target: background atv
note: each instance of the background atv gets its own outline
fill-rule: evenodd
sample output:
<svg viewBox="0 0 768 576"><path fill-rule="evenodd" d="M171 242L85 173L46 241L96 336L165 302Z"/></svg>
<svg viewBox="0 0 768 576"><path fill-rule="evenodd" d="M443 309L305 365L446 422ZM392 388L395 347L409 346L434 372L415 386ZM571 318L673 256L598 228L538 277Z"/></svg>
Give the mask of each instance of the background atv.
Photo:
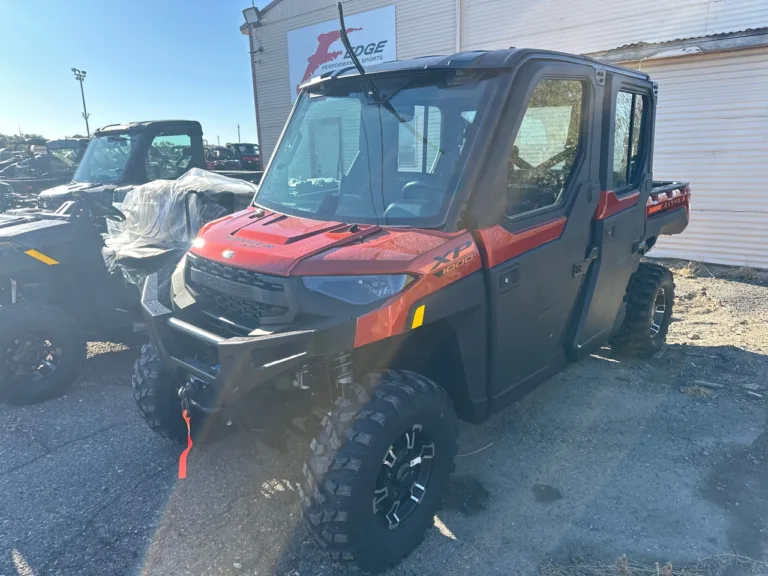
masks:
<svg viewBox="0 0 768 576"><path fill-rule="evenodd" d="M179 178L193 168L206 169L202 127L199 122L186 120L161 120L109 125L95 131L76 172L68 183L45 190L38 195L39 206L51 210L57 209L64 202L73 198L73 193L83 191L96 195L106 202L121 202L127 191L136 186L159 180L170 180ZM255 182L260 180L261 172L237 170L219 173L225 176Z"/></svg>
<svg viewBox="0 0 768 576"><path fill-rule="evenodd" d="M239 161L241 169L250 170L262 170L263 168L260 155L260 149L258 144L246 143L227 143L226 146L231 149L235 158Z"/></svg>
<svg viewBox="0 0 768 576"><path fill-rule="evenodd" d="M87 145L88 139L69 139L45 141L41 139L31 139L16 145L15 149L5 149L7 159L0 162L0 213L10 209L33 207L37 205L37 194L42 190L70 181Z"/></svg>
<svg viewBox="0 0 768 576"><path fill-rule="evenodd" d="M139 302L141 285L148 274L168 269L167 277L203 223L239 209L250 201L255 189L250 184L194 170L178 181L159 181L131 190L121 205L126 213L88 193L78 192L55 213L39 211L0 215L0 399L15 403L30 403L58 395L74 382L85 359L86 340L108 340L129 343L143 340L144 328ZM109 222L109 234L101 235L104 218Z"/></svg>
<svg viewBox="0 0 768 576"><path fill-rule="evenodd" d="M27 201L11 207L23 207L28 204L33 205L37 202L33 197L41 191L61 184L70 182L83 156L89 141L87 138L52 140L45 143L44 153L35 153L31 151L26 158L0 171L0 183L4 183L10 186L15 194L24 197Z"/></svg>
<svg viewBox="0 0 768 576"><path fill-rule="evenodd" d="M186 437L182 408L195 424L214 412L236 421L255 416L244 402L270 410L281 396L305 395L323 414L304 472L301 494L305 523L320 547L338 561L375 573L396 563L418 545L438 508L456 455L456 419L480 422L565 367L609 342L621 352L648 357L662 346L671 319L674 287L669 270L640 261L661 234L680 234L688 224L690 190L684 182L652 182L652 156L657 88L644 73L599 63L583 57L538 50L510 49L386 63L365 74L361 66L330 73L305 84L250 209L205 227L172 277L170 295L154 275L146 281L142 302L153 345L144 348L135 368L133 384L137 405L153 429L173 437Z"/></svg>

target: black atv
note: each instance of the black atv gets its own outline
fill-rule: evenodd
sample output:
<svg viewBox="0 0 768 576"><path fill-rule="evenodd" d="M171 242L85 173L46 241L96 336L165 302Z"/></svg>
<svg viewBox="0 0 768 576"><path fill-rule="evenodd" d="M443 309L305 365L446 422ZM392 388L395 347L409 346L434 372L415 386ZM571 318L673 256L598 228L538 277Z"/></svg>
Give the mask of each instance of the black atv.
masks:
<svg viewBox="0 0 768 576"><path fill-rule="evenodd" d="M231 192L184 190L171 196L163 192L180 181L148 184L131 192L122 206L129 205L126 213L94 194L79 192L56 211L22 210L0 216L0 401L18 404L37 402L60 394L76 380L86 356L86 340L103 340L133 344L143 340L144 332L140 304L140 287L148 274L168 270L168 276L202 223L235 211L238 201ZM199 175L191 184L204 188ZM111 233L103 234L105 219Z"/></svg>
<svg viewBox="0 0 768 576"><path fill-rule="evenodd" d="M9 402L23 404L42 400L63 392L77 377L86 357L86 334L119 321L116 303L123 300L123 286L108 273L102 255L103 239L94 226L94 222L101 219L124 221L126 217L119 210L91 195L79 195L76 200L67 203L54 213L40 211L17 214L0 215L0 399Z"/></svg>

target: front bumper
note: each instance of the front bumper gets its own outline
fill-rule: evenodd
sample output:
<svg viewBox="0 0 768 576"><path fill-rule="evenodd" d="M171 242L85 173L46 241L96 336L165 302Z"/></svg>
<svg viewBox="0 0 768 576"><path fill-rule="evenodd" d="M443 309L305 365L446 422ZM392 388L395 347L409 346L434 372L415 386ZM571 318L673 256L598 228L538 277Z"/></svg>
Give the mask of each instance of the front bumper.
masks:
<svg viewBox="0 0 768 576"><path fill-rule="evenodd" d="M163 363L170 371L192 376L213 387L218 407L226 406L245 394L288 373L293 373L303 366L320 357L353 349L356 323L351 319L336 321L325 320L314 325L281 327L277 329L256 329L246 336L228 338L175 317L172 310L163 304L159 296L158 274L153 274L147 278L142 295L142 308L151 340L156 347Z"/></svg>

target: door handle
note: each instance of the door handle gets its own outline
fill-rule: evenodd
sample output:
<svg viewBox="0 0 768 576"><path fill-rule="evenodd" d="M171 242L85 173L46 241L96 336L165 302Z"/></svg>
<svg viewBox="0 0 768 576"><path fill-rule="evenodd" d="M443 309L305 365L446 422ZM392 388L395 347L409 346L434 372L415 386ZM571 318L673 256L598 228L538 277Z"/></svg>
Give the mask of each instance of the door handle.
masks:
<svg viewBox="0 0 768 576"><path fill-rule="evenodd" d="M597 247L593 247L590 252L589 256L585 260L578 262L573 265L573 269L572 274L574 278L586 274L592 261L596 259L599 255L599 251Z"/></svg>

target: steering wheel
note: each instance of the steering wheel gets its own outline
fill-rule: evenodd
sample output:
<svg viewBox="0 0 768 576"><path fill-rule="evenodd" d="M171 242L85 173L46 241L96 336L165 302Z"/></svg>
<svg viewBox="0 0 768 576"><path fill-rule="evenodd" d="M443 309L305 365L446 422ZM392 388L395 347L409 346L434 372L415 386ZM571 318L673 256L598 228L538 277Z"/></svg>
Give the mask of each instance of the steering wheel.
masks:
<svg viewBox="0 0 768 576"><path fill-rule="evenodd" d="M76 196L87 205L93 217L104 217L105 219L120 223L126 221L126 217L124 213L109 203L92 193L82 192Z"/></svg>
<svg viewBox="0 0 768 576"><path fill-rule="evenodd" d="M403 199L417 199L421 196L416 192L419 190L423 190L433 194L442 194L446 191L444 187L432 182L418 180L414 180L407 183L403 186L402 193Z"/></svg>
<svg viewBox="0 0 768 576"><path fill-rule="evenodd" d="M188 167L192 160L192 155L182 155L175 163L175 169L177 172L184 170ZM181 164L186 161L187 163Z"/></svg>

